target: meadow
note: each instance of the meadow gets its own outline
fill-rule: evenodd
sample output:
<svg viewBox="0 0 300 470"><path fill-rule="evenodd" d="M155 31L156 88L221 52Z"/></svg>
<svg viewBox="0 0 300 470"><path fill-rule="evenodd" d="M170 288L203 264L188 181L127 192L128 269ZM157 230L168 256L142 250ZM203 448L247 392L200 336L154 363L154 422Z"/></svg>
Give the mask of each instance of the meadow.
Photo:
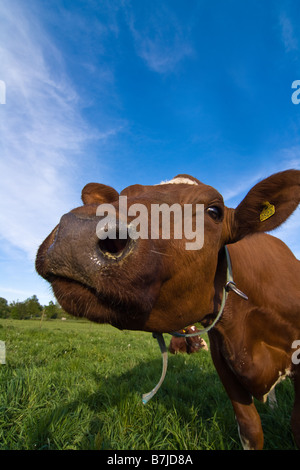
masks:
<svg viewBox="0 0 300 470"><path fill-rule="evenodd" d="M36 449L63 450L214 450L241 449L237 428L230 402L215 371L209 352L204 351L191 355L170 355L167 376L157 395L146 405L142 405L141 394L151 390L159 379L161 372L161 356L157 343L149 333L119 331L109 326L74 320L22 320L0 319L0 340L6 343L6 364L0 364L0 450L32 450ZM256 403L265 431L265 449L295 449L290 427L290 415L294 396L291 382L287 380L276 387L278 406L272 410L268 404ZM165 335L167 346L172 337Z"/></svg>

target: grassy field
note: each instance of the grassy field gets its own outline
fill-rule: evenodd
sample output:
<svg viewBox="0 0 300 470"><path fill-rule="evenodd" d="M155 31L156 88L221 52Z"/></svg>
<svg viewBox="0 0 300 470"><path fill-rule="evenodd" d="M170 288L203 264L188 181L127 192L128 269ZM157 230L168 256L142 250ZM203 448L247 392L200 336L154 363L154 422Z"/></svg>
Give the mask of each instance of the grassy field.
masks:
<svg viewBox="0 0 300 470"><path fill-rule="evenodd" d="M5 341L6 349L6 365L0 364L0 449L53 449L166 450L225 449L241 449L231 405L215 371L209 353L204 351L190 356L185 355L169 356L169 365L166 379L157 395L146 405L142 405L141 394L150 391L158 381L161 373L161 358L158 346L150 333L119 331L109 326L76 321L1 320L0 325L0 340ZM293 385L287 381L276 387L278 406L274 411L266 404L257 404L264 428L266 449L295 449L289 423L293 399ZM164 335L168 345L171 337Z"/></svg>

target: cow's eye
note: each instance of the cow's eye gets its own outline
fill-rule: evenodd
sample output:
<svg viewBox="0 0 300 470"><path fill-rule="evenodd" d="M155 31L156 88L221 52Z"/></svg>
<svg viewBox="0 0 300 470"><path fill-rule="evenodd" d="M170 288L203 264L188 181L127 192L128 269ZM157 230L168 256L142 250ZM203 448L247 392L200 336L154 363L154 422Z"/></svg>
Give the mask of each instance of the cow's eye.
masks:
<svg viewBox="0 0 300 470"><path fill-rule="evenodd" d="M222 211L219 207L215 206L212 206L207 208L207 212L208 214L213 220L218 221L222 218Z"/></svg>

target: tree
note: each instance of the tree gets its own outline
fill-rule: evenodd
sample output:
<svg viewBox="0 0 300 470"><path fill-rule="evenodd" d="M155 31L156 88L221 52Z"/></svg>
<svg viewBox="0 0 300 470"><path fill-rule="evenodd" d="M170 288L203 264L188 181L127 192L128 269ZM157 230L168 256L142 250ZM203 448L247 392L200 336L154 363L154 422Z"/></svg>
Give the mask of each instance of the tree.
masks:
<svg viewBox="0 0 300 470"><path fill-rule="evenodd" d="M40 305L36 295L34 295L22 302L18 301L17 302L13 301L10 305L10 314L11 318L16 319L27 319L36 317L40 317L42 312L43 307Z"/></svg>
<svg viewBox="0 0 300 470"><path fill-rule="evenodd" d="M18 302L13 301L10 305L10 315L12 319L24 319L28 318L27 313L25 302L21 302L17 301Z"/></svg>
<svg viewBox="0 0 300 470"><path fill-rule="evenodd" d="M6 299L1 297L0 298L0 318L8 318L10 315L10 308Z"/></svg>
<svg viewBox="0 0 300 470"><path fill-rule="evenodd" d="M44 307L44 312L47 318L52 319L56 319L58 316L59 312L56 304L54 304L51 300L48 305Z"/></svg>
<svg viewBox="0 0 300 470"><path fill-rule="evenodd" d="M26 308L27 315L29 318L36 317L40 317L42 312L43 308L40 304L36 295L33 295L33 296L24 301Z"/></svg>
<svg viewBox="0 0 300 470"><path fill-rule="evenodd" d="M24 301L14 301L9 304L5 298L0 297L0 318L25 319L35 318L39 318L43 315L49 319L53 319L65 317L68 317L68 315L57 302L50 301L48 305L43 307L40 303L36 295L31 296L33 297L28 298Z"/></svg>

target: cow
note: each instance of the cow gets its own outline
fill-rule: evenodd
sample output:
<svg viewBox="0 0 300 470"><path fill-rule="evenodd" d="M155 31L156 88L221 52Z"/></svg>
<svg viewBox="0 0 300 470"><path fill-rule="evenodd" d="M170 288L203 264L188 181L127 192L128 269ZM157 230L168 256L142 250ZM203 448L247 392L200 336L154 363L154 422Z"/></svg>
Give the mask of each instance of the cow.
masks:
<svg viewBox="0 0 300 470"><path fill-rule="evenodd" d="M200 331L193 324L183 329L178 332L180 336L172 336L168 349L171 354L184 353L191 354L199 351L202 349L207 351L208 349L207 344L203 338L199 335L191 336L185 336L187 335L196 333Z"/></svg>
<svg viewBox="0 0 300 470"><path fill-rule="evenodd" d="M161 334L177 331L188 325L200 322L204 327L213 326L209 332L210 349L213 363L231 402L237 422L242 445L246 449L262 449L264 440L261 422L253 398L263 401L279 381L288 376L294 381L295 398L291 419L291 426L296 445L300 448L300 369L296 346L300 339L300 262L282 241L268 233L285 222L298 206L300 199L300 171L292 169L273 174L253 186L235 209L225 206L222 195L214 188L189 175L181 175L157 185L130 185L119 194L113 187L98 183L89 183L82 190L82 205L63 215L59 223L41 245L36 256L36 271L50 283L57 299L65 311L72 315L85 317L95 322L110 324L120 329L138 330ZM134 217L128 212L128 236L124 238L119 232L126 222L119 217L121 196L126 196L129 209L143 205L149 212L152 204L180 205L189 204L194 208L192 215L195 220L198 203L203 209L204 242L199 249L187 250L185 237L129 237L129 227ZM105 204L113 206L116 212L115 237L99 237L97 230L99 219L97 208ZM233 279L237 287L248 296L248 300L229 289L221 316L215 321L225 294L224 287L227 283L228 261L227 252L230 259Z"/></svg>

